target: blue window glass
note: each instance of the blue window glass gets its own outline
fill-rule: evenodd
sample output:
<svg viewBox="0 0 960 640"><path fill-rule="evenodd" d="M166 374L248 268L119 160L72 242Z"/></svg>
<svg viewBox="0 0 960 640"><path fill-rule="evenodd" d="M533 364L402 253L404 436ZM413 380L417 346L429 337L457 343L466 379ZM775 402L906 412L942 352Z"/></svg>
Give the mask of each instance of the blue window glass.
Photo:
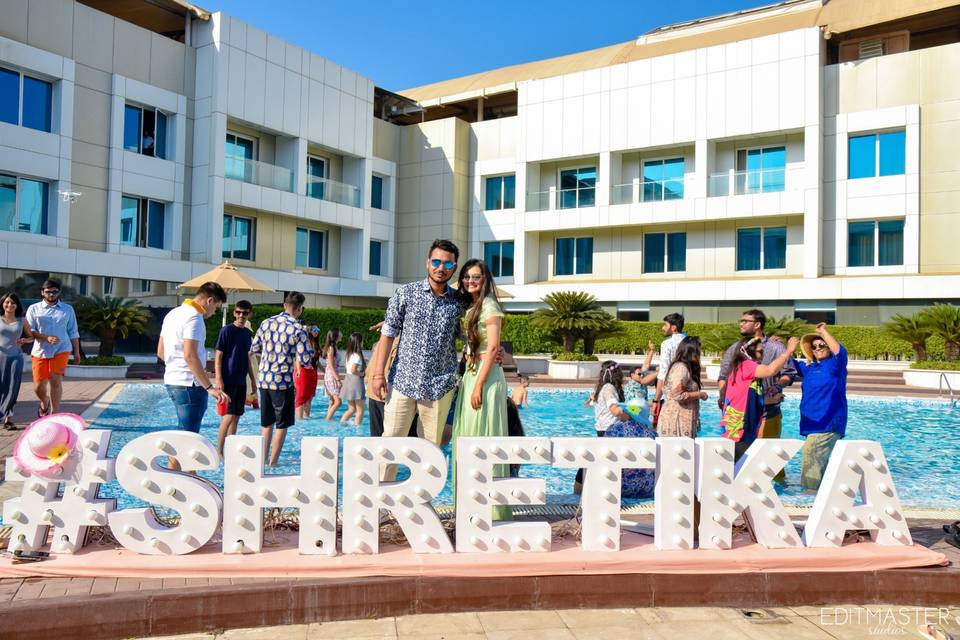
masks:
<svg viewBox="0 0 960 640"><path fill-rule="evenodd" d="M780 269L785 268L786 242L786 227L773 227L763 229L763 269Z"/></svg>
<svg viewBox="0 0 960 640"><path fill-rule="evenodd" d="M6 122L15 125L19 125L20 101L20 74L11 70L0 68L0 121Z"/></svg>
<svg viewBox="0 0 960 640"><path fill-rule="evenodd" d="M500 277L513 277L514 273L514 241L501 242L501 262Z"/></svg>
<svg viewBox="0 0 960 640"><path fill-rule="evenodd" d="M515 208L515 176L513 175L503 176L503 209L511 209Z"/></svg>
<svg viewBox="0 0 960 640"><path fill-rule="evenodd" d="M228 258L232 257L232 216L224 215L223 218L222 246L222 258Z"/></svg>
<svg viewBox="0 0 960 640"><path fill-rule="evenodd" d="M375 240L371 240L370 243L369 271L370 275L378 276L382 275L381 265L382 251L382 242Z"/></svg>
<svg viewBox="0 0 960 640"><path fill-rule="evenodd" d="M785 147L771 147L763 149L762 156L762 192L783 192L785 185Z"/></svg>
<svg viewBox="0 0 960 640"><path fill-rule="evenodd" d="M644 163L643 172L643 201L655 201L663 199L663 165L662 161L651 161Z"/></svg>
<svg viewBox="0 0 960 640"><path fill-rule="evenodd" d="M573 208L594 206L595 201L596 167L585 167L576 169L564 170L560 172L560 183L559 208Z"/></svg>
<svg viewBox="0 0 960 640"><path fill-rule="evenodd" d="M674 159L645 161L643 169L643 201L649 201L679 199L683 199L684 158L674 158Z"/></svg>
<svg viewBox="0 0 960 640"><path fill-rule="evenodd" d="M486 242L484 245L484 260L494 277L500 277L500 242Z"/></svg>
<svg viewBox="0 0 960 640"><path fill-rule="evenodd" d="M15 176L0 174L0 230L5 231L15 231L16 217L16 198L17 180Z"/></svg>
<svg viewBox="0 0 960 640"><path fill-rule="evenodd" d="M686 232L678 232L676 233L671 233L667 235L667 272L680 272L685 271L686 265Z"/></svg>
<svg viewBox="0 0 960 640"><path fill-rule="evenodd" d="M872 177L876 175L876 138L874 134L859 136L852 136L848 138L848 179Z"/></svg>
<svg viewBox="0 0 960 640"><path fill-rule="evenodd" d="M371 208L383 209L383 179L379 176L373 175L371 182Z"/></svg>
<svg viewBox="0 0 960 640"><path fill-rule="evenodd" d="M296 233L296 265L299 267L306 267L316 269L323 269L324 233L319 231L297 228Z"/></svg>
<svg viewBox="0 0 960 640"><path fill-rule="evenodd" d="M576 238L575 271L576 274L592 274L593 243L593 238L589 237Z"/></svg>
<svg viewBox="0 0 960 640"><path fill-rule="evenodd" d="M25 179L20 179L20 188L18 226L19 231L37 234L47 234L48 197L48 183Z"/></svg>
<svg viewBox="0 0 960 640"><path fill-rule="evenodd" d="M742 228L737 230L737 270L759 270L761 263L761 230L758 226L757 228Z"/></svg>
<svg viewBox="0 0 960 640"><path fill-rule="evenodd" d="M665 233L649 233L644 235L643 262L643 271L646 273L661 273L665 271Z"/></svg>
<svg viewBox="0 0 960 640"><path fill-rule="evenodd" d="M235 259L254 260L254 245L253 220L249 218L234 217L233 222L234 227L233 232L233 256Z"/></svg>
<svg viewBox="0 0 960 640"><path fill-rule="evenodd" d="M750 149L741 149L737 151L736 194L742 194L783 191L785 184L785 146Z"/></svg>
<svg viewBox="0 0 960 640"><path fill-rule="evenodd" d="M485 210L497 210L503 208L502 204L502 188L503 178L499 176L486 178L485 185Z"/></svg>
<svg viewBox="0 0 960 640"><path fill-rule="evenodd" d="M880 266L904 265L903 246L904 243L903 238L904 220L878 221L878 262Z"/></svg>
<svg viewBox="0 0 960 640"><path fill-rule="evenodd" d="M130 105L125 105L124 115L123 140L124 149L135 153L139 152L142 110L138 107Z"/></svg>
<svg viewBox="0 0 960 640"><path fill-rule="evenodd" d="M307 195L314 198L320 199L324 198L326 172L326 164L324 159L315 157L308 157L307 162Z"/></svg>
<svg viewBox="0 0 960 640"><path fill-rule="evenodd" d="M154 201L149 201L148 205L147 230L147 235L146 242L148 247L159 249L164 249L165 221L165 207L163 203Z"/></svg>
<svg viewBox="0 0 960 640"><path fill-rule="evenodd" d="M26 76L23 77L23 126L47 132L51 132L52 102L52 84L47 82Z"/></svg>
<svg viewBox="0 0 960 640"><path fill-rule="evenodd" d="M158 110L156 113L156 132L155 151L156 157L166 159L167 155L166 145L167 139L167 116Z"/></svg>
<svg viewBox="0 0 960 640"><path fill-rule="evenodd" d="M225 153L225 177L249 182L253 181L253 158L254 144L252 140L242 138L228 132L226 136Z"/></svg>
<svg viewBox="0 0 960 640"><path fill-rule="evenodd" d="M120 245L133 246L137 246L137 237L139 226L139 215L140 199L125 196L121 198Z"/></svg>
<svg viewBox="0 0 960 640"><path fill-rule="evenodd" d="M572 275L574 266L574 238L558 238L556 241L555 258L555 275Z"/></svg>
<svg viewBox="0 0 960 640"><path fill-rule="evenodd" d="M869 266L874 266L874 249L875 221L865 222L848 222L848 266L852 267Z"/></svg>
<svg viewBox="0 0 960 640"><path fill-rule="evenodd" d="M309 252L310 250L309 263L310 268L320 269L323 268L323 234L320 232L311 230L310 235Z"/></svg>
<svg viewBox="0 0 960 640"><path fill-rule="evenodd" d="M905 173L905 131L897 131L879 134L879 176L897 175L901 175Z"/></svg>
<svg viewBox="0 0 960 640"><path fill-rule="evenodd" d="M308 266L309 260L309 234L308 230L300 228L296 228L296 256L295 261L297 267L304 267Z"/></svg>

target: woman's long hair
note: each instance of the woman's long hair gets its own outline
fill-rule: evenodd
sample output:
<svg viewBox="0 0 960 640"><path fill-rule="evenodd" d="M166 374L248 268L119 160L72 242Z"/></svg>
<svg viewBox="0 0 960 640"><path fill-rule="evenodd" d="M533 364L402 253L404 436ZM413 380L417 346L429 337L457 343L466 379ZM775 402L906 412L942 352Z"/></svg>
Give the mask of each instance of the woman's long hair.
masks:
<svg viewBox="0 0 960 640"><path fill-rule="evenodd" d="M762 344L762 339L758 337L748 337L743 339L739 342L733 358L731 364L729 376L733 377L742 363L748 360L757 360L758 350Z"/></svg>
<svg viewBox="0 0 960 640"><path fill-rule="evenodd" d="M361 361L361 370L365 369L366 363L363 353L363 338L362 334L358 332L355 332L350 335L347 346L345 350L345 361L353 354L357 354Z"/></svg>
<svg viewBox="0 0 960 640"><path fill-rule="evenodd" d="M682 340L678 346L673 359L668 368L666 376L669 376L670 369L676 364L682 364L687 367L695 384L698 391L702 389L701 376L701 345L699 337L695 336L687 336Z"/></svg>
<svg viewBox="0 0 960 640"><path fill-rule="evenodd" d="M341 331L337 328L332 328L327 332L322 351L322 355L325 360L329 356L331 347L335 355L337 351L337 344L342 338Z"/></svg>
<svg viewBox="0 0 960 640"><path fill-rule="evenodd" d="M599 394L602 388L606 384L612 384L616 390L620 403L625 400L623 389L623 372L618 362L611 360L607 360L602 363L598 381L595 387L593 395L595 400L599 398Z"/></svg>
<svg viewBox="0 0 960 640"><path fill-rule="evenodd" d="M7 299L12 299L16 306L15 313L16 318L24 317L24 311L22 303L18 295L13 292L9 292L0 297L0 314L3 314L3 305Z"/></svg>
<svg viewBox="0 0 960 640"><path fill-rule="evenodd" d="M466 262L461 269L458 278L458 288L459 294L464 301L470 305L465 315L466 321L466 343L470 353L475 359L483 355L478 352L480 345L479 320L484 300L491 296L499 308L500 304L496 294L496 289L491 271L484 261L477 259L471 259ZM479 267L483 276L480 293L476 299L467 291L464 278L473 267Z"/></svg>

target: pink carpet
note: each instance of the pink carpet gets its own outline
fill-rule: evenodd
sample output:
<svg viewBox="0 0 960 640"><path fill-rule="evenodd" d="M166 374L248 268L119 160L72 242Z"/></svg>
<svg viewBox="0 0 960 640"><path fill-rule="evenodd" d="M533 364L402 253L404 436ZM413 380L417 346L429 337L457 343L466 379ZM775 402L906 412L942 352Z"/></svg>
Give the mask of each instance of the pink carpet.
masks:
<svg viewBox="0 0 960 640"><path fill-rule="evenodd" d="M730 550L657 551L650 538L630 533L624 533L620 552L603 553L582 551L572 540L555 543L549 553L487 554L469 554L465 553L418 555L406 547L382 545L380 555L301 556L297 553L294 534L282 532L260 554L228 555L220 553L219 544L212 544L193 554L167 557L141 555L119 548L88 546L77 555L58 555L47 561L14 565L7 559L0 559L0 577L30 577L231 578L261 577L320 578L345 578L379 576L439 576L468 577L656 573L692 574L770 572L812 572L868 571L949 564L946 556L921 546L882 546L867 542L849 544L839 549L766 549L747 540L740 541Z"/></svg>

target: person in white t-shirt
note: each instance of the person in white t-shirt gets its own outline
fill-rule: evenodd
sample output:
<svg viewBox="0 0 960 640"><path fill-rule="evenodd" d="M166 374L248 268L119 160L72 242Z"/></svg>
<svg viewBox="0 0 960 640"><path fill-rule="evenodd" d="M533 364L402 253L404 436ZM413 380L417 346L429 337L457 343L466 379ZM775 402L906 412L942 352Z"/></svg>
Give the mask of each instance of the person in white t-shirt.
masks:
<svg viewBox="0 0 960 640"><path fill-rule="evenodd" d="M669 368L679 345L686 336L683 330L685 320L683 315L679 313L671 313L664 317L664 323L662 329L665 338L660 347L660 360L656 376L656 388L652 407L655 426L658 418L663 396L663 385Z"/></svg>
<svg viewBox="0 0 960 640"><path fill-rule="evenodd" d="M179 429L198 433L206 410L209 396L216 401L227 400L226 394L210 379L205 370L206 362L205 340L206 334L204 319L216 314L226 299L226 293L218 283L206 282L199 288L196 295L168 313L163 320L156 356L165 362L164 381L168 394L176 407ZM170 469L180 469L174 458L170 458Z"/></svg>
<svg viewBox="0 0 960 640"><path fill-rule="evenodd" d="M348 408L341 418L341 423L346 423L352 416L357 427L361 425L364 412L365 393L364 382L364 372L366 364L363 354L363 342L362 333L354 332L350 336L345 352L346 363L345 367L346 373L343 380L341 391L341 399L349 404Z"/></svg>

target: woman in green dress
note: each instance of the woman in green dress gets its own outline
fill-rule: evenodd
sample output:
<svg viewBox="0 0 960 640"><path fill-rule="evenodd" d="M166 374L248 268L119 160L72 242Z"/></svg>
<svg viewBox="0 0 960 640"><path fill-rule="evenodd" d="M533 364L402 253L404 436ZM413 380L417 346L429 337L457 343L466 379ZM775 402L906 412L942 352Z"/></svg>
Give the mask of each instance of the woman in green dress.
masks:
<svg viewBox="0 0 960 640"><path fill-rule="evenodd" d="M458 288L468 305L462 321L466 358L466 366L457 397L453 428L452 466L454 492L456 488L456 445L458 437L505 437L509 434L506 410L507 386L501 365L496 362L504 314L497 299L493 277L486 263L473 258L465 263L460 272ZM509 506L495 506L493 510L493 518L499 520L510 519L512 512ZM509 464L494 465L494 477L509 477Z"/></svg>

